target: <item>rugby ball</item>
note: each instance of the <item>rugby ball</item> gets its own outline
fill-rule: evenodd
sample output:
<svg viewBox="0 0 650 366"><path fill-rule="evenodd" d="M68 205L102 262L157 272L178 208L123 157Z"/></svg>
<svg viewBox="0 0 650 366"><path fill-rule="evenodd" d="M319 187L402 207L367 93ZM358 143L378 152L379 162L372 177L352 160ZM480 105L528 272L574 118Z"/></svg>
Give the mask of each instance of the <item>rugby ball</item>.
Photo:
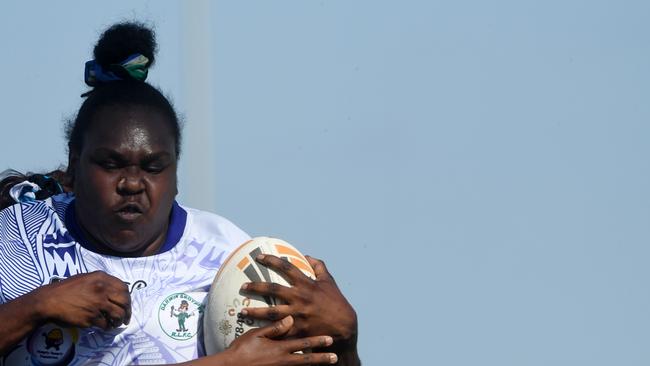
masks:
<svg viewBox="0 0 650 366"><path fill-rule="evenodd" d="M240 289L243 284L249 282L272 282L289 287L288 282L280 275L272 270L259 264L255 259L260 254L271 254L286 260L294 265L310 278L315 279L315 274L305 257L294 247L283 240L267 237L257 237L239 246L223 263L214 279L207 297L207 301L203 317L203 334L205 350L207 355L215 354L226 349L232 341L249 330L266 325L269 321L252 320L241 316L240 311L246 307L268 307L281 304L279 299L266 296L257 296L245 293Z"/></svg>

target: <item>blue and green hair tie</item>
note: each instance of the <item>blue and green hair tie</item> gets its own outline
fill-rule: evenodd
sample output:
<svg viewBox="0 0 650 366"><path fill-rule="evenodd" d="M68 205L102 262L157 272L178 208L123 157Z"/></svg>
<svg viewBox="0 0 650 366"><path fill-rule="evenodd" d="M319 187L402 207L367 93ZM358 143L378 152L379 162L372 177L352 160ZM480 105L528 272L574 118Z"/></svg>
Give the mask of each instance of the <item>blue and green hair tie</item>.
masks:
<svg viewBox="0 0 650 366"><path fill-rule="evenodd" d="M121 80L131 79L144 82L147 79L149 59L145 56L138 53L130 56L122 62L118 64L111 64L106 69L94 60L87 61L85 65L85 72L84 77L86 84L93 87L103 83Z"/></svg>

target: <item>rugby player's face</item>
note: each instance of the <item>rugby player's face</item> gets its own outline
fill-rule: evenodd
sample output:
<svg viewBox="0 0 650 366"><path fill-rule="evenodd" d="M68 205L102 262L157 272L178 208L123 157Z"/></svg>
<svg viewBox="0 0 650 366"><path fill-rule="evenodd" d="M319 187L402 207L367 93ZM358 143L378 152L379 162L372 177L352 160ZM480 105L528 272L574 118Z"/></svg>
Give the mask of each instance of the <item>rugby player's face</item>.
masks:
<svg viewBox="0 0 650 366"><path fill-rule="evenodd" d="M122 256L142 256L155 254L165 240L172 206L177 190L177 158L174 135L166 116L154 109L142 106L104 108L97 112L92 121L92 126L85 136L82 150L78 155L73 154L74 176L75 207L77 219L86 237L104 253Z"/></svg>

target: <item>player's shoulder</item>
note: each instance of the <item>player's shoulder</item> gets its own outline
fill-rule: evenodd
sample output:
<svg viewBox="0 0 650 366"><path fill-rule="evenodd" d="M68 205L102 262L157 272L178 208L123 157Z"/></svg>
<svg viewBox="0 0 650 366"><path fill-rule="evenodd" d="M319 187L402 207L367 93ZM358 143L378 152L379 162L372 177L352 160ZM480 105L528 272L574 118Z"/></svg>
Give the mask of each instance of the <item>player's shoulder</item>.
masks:
<svg viewBox="0 0 650 366"><path fill-rule="evenodd" d="M64 214L69 204L74 197L70 194L60 194L62 195L53 196L44 200L37 200L26 202L17 203L0 211L0 238L18 236L13 234L22 232L31 238L45 226L49 228L53 229L62 225Z"/></svg>
<svg viewBox="0 0 650 366"><path fill-rule="evenodd" d="M249 235L232 222L224 217L214 213L188 207L180 205L187 213L187 220L185 233L193 240L200 242L220 241L225 243L229 246L236 246L250 239Z"/></svg>
<svg viewBox="0 0 650 366"><path fill-rule="evenodd" d="M46 219L55 215L59 216L59 218L63 218L65 211L74 198L75 197L71 194L64 193L41 200L36 200L17 203L0 211L0 217L6 219L13 217L20 216L23 220L27 220L31 221L41 219Z"/></svg>

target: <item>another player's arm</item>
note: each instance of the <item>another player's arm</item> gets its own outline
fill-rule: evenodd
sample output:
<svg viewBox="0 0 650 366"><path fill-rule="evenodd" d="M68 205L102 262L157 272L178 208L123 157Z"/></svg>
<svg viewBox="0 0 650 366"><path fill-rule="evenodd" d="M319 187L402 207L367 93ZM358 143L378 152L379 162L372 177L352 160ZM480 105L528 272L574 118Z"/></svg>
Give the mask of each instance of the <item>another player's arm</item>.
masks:
<svg viewBox="0 0 650 366"><path fill-rule="evenodd" d="M4 355L23 339L40 326L49 322L83 328L94 326L105 329L109 329L128 323L131 315L130 296L126 284L120 280L103 272L98 271L90 273L76 275L59 282L43 286L4 304L0 305L0 354Z"/></svg>

